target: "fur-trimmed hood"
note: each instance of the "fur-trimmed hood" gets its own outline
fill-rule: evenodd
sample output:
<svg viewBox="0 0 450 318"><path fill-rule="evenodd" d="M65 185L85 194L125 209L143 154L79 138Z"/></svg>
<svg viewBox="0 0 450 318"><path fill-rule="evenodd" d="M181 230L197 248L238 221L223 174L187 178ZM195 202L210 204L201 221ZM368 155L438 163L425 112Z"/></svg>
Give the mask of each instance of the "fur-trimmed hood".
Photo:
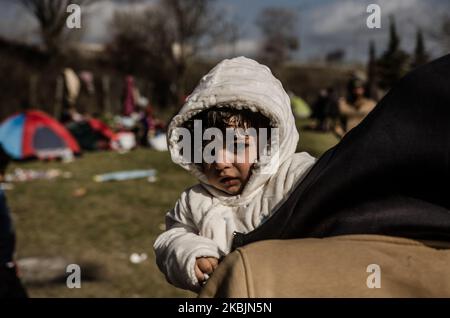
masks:
<svg viewBox="0 0 450 318"><path fill-rule="evenodd" d="M221 62L202 78L199 84L188 98L179 112L171 121L168 128L168 144L172 159L181 166L192 173L211 194L225 203L243 204L251 199L256 190L263 186L272 176L264 171L277 171L277 166L280 165L295 153L299 137L295 124L295 120L291 109L289 97L283 88L281 82L275 78L268 67L246 57L238 57L231 59L227 59ZM270 119L272 127L279 128L279 152L276 160L265 162L257 162L253 168L251 177L240 195L230 195L209 185L206 177L200 169L193 163L183 162L178 143L180 132L179 128L188 120L199 113L213 107L225 107L239 109L248 109L260 113Z"/></svg>

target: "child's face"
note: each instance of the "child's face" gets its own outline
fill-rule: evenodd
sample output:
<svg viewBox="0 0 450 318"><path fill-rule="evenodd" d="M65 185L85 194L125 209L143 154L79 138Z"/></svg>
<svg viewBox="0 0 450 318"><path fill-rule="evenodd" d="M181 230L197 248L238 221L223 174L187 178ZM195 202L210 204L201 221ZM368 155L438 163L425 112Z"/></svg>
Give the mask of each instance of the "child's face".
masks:
<svg viewBox="0 0 450 318"><path fill-rule="evenodd" d="M240 194L251 176L251 171L254 161L251 154L255 153L256 142L254 136L244 136L235 140L234 148L237 149L238 145L240 144L244 146L245 158L244 156L238 161L238 154L229 154L226 157L226 147L217 155L217 158L221 158L221 162L207 163L203 163L203 171L211 185L221 190L233 195Z"/></svg>

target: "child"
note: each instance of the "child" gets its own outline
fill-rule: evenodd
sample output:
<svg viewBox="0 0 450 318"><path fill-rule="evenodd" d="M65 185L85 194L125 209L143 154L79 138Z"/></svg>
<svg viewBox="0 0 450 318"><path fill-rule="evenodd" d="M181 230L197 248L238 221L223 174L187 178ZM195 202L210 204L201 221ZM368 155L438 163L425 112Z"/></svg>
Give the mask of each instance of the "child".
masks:
<svg viewBox="0 0 450 318"><path fill-rule="evenodd" d="M219 259L230 252L234 232L248 233L260 225L283 200L316 160L305 152L295 153L299 137L290 105L290 101L279 80L275 78L267 67L245 57L222 61L203 78L180 111L172 120L168 129L168 141L173 161L189 171L201 182L184 191L174 208L166 214L166 231L159 236L154 245L157 264L169 282L178 287L198 292L202 283L206 281L217 265ZM230 154L228 146L216 148L213 162L204 156L209 146L204 147L194 140L194 148L180 150L180 134L184 141L186 131L194 135L202 134L204 140L208 128L215 128L215 132L227 133L230 129L236 132L233 145L238 149L237 154ZM265 147L261 128L270 130L271 145L269 158L253 154ZM191 150L204 155L201 161L192 160ZM246 134L253 128L258 134ZM215 137L214 142L222 142L221 137Z"/></svg>

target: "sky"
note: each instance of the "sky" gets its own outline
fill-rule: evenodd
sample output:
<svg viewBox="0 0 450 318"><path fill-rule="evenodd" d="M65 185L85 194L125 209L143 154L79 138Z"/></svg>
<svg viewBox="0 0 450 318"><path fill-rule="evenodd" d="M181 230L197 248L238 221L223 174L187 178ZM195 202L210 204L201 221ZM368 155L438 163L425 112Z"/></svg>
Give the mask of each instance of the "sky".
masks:
<svg viewBox="0 0 450 318"><path fill-rule="evenodd" d="M219 11L238 24L240 37L233 52L231 45L226 43L202 53L208 56L225 56L230 54L254 56L261 42L261 35L255 21L260 11L267 7L284 7L298 13L299 18L296 32L300 40L300 49L292 56L295 60L306 61L323 59L328 52L340 49L345 50L346 60L365 62L370 39L376 43L377 54L381 54L387 45L389 29L389 16L394 14L398 32L402 40L401 45L404 50L410 52L414 51L416 30L420 27L424 30L426 48L434 58L447 53L441 44L429 35L439 30L444 13L450 13L450 1L444 0L295 0L215 0ZM82 25L85 29L83 41L91 43L106 43L110 38L110 22L115 10L133 7L140 9L154 4L155 0L136 0L132 1L116 0L99 0L89 7L87 15L89 19L82 19ZM30 42L38 41L37 24L33 17L26 13L17 0L0 0L0 36ZM365 24L369 15L366 11L367 6L373 2L381 7L381 29L369 29Z"/></svg>

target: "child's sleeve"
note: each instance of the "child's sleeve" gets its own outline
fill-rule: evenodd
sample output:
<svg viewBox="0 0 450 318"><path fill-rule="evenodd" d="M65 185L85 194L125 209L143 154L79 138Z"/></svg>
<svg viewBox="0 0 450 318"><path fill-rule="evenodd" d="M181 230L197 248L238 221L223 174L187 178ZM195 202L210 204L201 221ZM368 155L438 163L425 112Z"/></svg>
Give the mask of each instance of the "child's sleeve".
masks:
<svg viewBox="0 0 450 318"><path fill-rule="evenodd" d="M177 202L174 208L166 214L166 231L159 236L154 244L154 249L156 256L156 261L159 268L165 275L168 282L179 288L188 289L197 292L201 289L194 270L196 258L201 257L220 257L218 245L212 239L198 235L198 229L193 220L192 212L188 203L187 193L183 192L182 196Z"/></svg>

